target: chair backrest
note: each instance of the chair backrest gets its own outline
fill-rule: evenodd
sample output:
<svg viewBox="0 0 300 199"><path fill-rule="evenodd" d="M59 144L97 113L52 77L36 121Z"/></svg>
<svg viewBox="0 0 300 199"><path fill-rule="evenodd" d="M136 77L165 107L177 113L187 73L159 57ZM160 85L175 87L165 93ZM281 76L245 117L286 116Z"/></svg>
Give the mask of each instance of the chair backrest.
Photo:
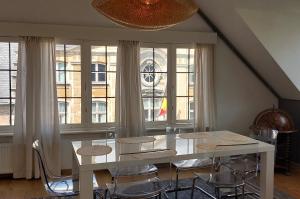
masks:
<svg viewBox="0 0 300 199"><path fill-rule="evenodd" d="M49 174L48 176L46 162L44 160L39 140L35 140L32 145L32 148L33 150L37 155L41 177L43 184L46 185L49 190L52 190L49 184L49 179L48 181Z"/></svg>
<svg viewBox="0 0 300 199"><path fill-rule="evenodd" d="M273 145L276 145L277 143L278 130L272 129L261 129L259 130L255 133L254 138L261 141L266 142Z"/></svg>
<svg viewBox="0 0 300 199"><path fill-rule="evenodd" d="M221 158L216 156L216 154L218 151L222 151L228 149L226 148L239 147L245 146L244 144L240 144L236 143L238 144L226 145L217 145L215 148L215 150L213 156L213 163L211 168L211 172L213 172L219 170L223 165L225 168L229 168L231 170L238 170L235 168L230 166L232 165L229 165L235 162L238 162L243 165L239 165L239 169L241 169L245 171L247 170L250 171L256 175L258 174L259 168L259 160L258 153L241 155L231 156L221 157ZM248 164L251 162L246 160L251 158L253 156L255 165ZM254 143L253 143L253 145L258 145ZM248 167L252 166L251 167L251 168ZM253 169L252 167L253 165Z"/></svg>

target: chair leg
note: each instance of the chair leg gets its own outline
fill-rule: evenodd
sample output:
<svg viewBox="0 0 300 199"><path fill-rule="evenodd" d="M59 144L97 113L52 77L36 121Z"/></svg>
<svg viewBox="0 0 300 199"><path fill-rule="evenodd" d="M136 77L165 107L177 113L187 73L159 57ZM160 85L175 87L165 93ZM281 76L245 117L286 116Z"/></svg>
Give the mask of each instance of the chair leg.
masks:
<svg viewBox="0 0 300 199"><path fill-rule="evenodd" d="M175 187L175 199L179 198L178 197L179 182L179 171L177 167L176 170L176 180L175 184L176 182Z"/></svg>
<svg viewBox="0 0 300 199"><path fill-rule="evenodd" d="M238 199L238 187L235 187L235 199Z"/></svg>
<svg viewBox="0 0 300 199"><path fill-rule="evenodd" d="M220 190L217 186L215 189L215 194L217 199L218 199L222 198L220 196Z"/></svg>
<svg viewBox="0 0 300 199"><path fill-rule="evenodd" d="M242 199L245 199L245 185L243 185L242 188Z"/></svg>
<svg viewBox="0 0 300 199"><path fill-rule="evenodd" d="M191 199L195 198L194 197L195 184L196 184L197 177L196 176L193 180L191 191Z"/></svg>

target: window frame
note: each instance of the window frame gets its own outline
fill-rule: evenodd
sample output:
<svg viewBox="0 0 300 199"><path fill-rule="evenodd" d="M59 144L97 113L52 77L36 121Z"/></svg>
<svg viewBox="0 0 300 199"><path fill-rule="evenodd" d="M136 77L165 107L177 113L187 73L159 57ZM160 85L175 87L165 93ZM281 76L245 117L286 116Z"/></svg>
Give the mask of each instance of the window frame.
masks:
<svg viewBox="0 0 300 199"><path fill-rule="evenodd" d="M188 110L187 112L189 120L177 120L176 116L177 110L177 105L176 101L177 95L177 87L176 83L177 73L177 67L176 62L177 54L176 50L179 48L186 48L190 50L191 49L195 49L195 45L183 44L176 44L178 45L173 45L175 52L175 58L174 63L175 73L174 71L175 79L174 85L175 90L174 103L174 112L175 121L176 125L185 125L190 126L191 124L192 128L194 126L195 118L194 119L190 119L190 103L189 99L193 97L194 98L193 102L195 102L195 94L194 92L194 96L190 96L188 90L188 96L177 96L179 97L186 98L188 99ZM184 74L188 74L188 79L190 75L191 74L188 69L188 72L178 72ZM195 67L194 69L193 82L195 83ZM190 84L190 78L188 81L188 84ZM194 68L195 66L195 60L194 61ZM196 85L194 84L193 84L194 87ZM194 53L195 55L195 50ZM189 65L189 60L188 63ZM195 59L195 57L193 58Z"/></svg>
<svg viewBox="0 0 300 199"><path fill-rule="evenodd" d="M106 130L112 127L116 127L116 123L92 123L92 87L91 74L90 67L92 63L91 56L91 46L117 46L117 41L89 41L67 40L60 40L55 44L77 45L81 45L81 112L81 124L60 124L61 130L66 132L70 131L89 132ZM165 129L166 126L172 126L189 128L193 128L194 121L190 120L176 120L176 48L194 48L194 44L177 44L157 43L153 43L141 42L140 47L143 48L167 48L168 51L167 60L167 120L165 121L145 122L146 129L149 131L157 129Z"/></svg>
<svg viewBox="0 0 300 199"><path fill-rule="evenodd" d="M10 122L10 125L0 125L0 134L4 134L7 133L9 134L14 132L15 124L11 123L13 122L11 121ZM18 37L0 37L0 42L13 43L18 43L19 46L23 39ZM13 98L16 102L16 95L15 97L11 97L11 92L10 93L10 100L9 98L10 102ZM13 110L10 110L10 117L9 115L10 119L11 120L12 116L11 117L12 111ZM10 107L10 109L11 109L11 103L9 103ZM11 76L11 71L9 72L10 76ZM18 68L17 70L12 70L17 72ZM9 76L10 80L11 82L11 77L10 77ZM11 87L11 85L9 86ZM11 90L11 88L9 89Z"/></svg>

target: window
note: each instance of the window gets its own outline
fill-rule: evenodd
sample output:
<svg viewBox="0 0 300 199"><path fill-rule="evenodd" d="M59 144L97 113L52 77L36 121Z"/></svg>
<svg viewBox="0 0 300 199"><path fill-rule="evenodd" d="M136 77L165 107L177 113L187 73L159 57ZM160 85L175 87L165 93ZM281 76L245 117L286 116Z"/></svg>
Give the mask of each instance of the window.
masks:
<svg viewBox="0 0 300 199"><path fill-rule="evenodd" d="M66 117L66 115L68 115L67 113L69 109L68 106L69 108L69 103L64 101L58 101L58 109L59 117L59 121L67 121L67 123L69 122Z"/></svg>
<svg viewBox="0 0 300 199"><path fill-rule="evenodd" d="M92 72L91 77L92 78L92 82L93 84L96 83L106 83L106 78L105 65L103 64L92 64L91 68Z"/></svg>
<svg viewBox="0 0 300 199"><path fill-rule="evenodd" d="M56 44L56 73L57 91L59 111L60 124L81 124L81 45L74 45Z"/></svg>
<svg viewBox="0 0 300 199"><path fill-rule="evenodd" d="M168 52L167 48L140 48L140 70L142 95L145 115L145 120L149 122L162 121L167 121L167 72L168 74L167 68Z"/></svg>
<svg viewBox="0 0 300 199"><path fill-rule="evenodd" d="M92 94L92 123L111 123L115 122L115 97L116 75L116 66L117 46L91 46L91 72Z"/></svg>
<svg viewBox="0 0 300 199"><path fill-rule="evenodd" d="M93 101L92 104L92 122L95 123L104 123L106 120L106 102L104 101Z"/></svg>
<svg viewBox="0 0 300 199"><path fill-rule="evenodd" d="M16 90L17 65L18 63L18 43L14 42L0 42L0 126L10 126L14 125L14 112L15 108Z"/></svg>
<svg viewBox="0 0 300 199"><path fill-rule="evenodd" d="M65 84L66 81L65 76L65 72L64 63L56 63L57 72L56 73L56 80L57 84Z"/></svg>
<svg viewBox="0 0 300 199"><path fill-rule="evenodd" d="M194 49L184 48L177 48L176 51L176 120L192 120L194 117Z"/></svg>

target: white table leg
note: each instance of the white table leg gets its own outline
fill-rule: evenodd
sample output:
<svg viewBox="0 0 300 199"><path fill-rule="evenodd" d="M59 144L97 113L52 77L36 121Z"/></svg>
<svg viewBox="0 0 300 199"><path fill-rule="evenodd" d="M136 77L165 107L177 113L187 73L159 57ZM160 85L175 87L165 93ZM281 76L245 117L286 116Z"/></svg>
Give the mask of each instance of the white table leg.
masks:
<svg viewBox="0 0 300 199"><path fill-rule="evenodd" d="M79 190L79 181L78 183L79 175L79 166L76 159L77 158L75 154L74 153L73 151L73 155L72 170L73 186L74 190Z"/></svg>
<svg viewBox="0 0 300 199"><path fill-rule="evenodd" d="M79 175L79 181L80 195L80 199L93 199L93 171L84 171L80 170Z"/></svg>
<svg viewBox="0 0 300 199"><path fill-rule="evenodd" d="M261 153L261 160L260 177L261 197L259 198L266 199L273 199L274 189L274 151L271 151L267 152Z"/></svg>

